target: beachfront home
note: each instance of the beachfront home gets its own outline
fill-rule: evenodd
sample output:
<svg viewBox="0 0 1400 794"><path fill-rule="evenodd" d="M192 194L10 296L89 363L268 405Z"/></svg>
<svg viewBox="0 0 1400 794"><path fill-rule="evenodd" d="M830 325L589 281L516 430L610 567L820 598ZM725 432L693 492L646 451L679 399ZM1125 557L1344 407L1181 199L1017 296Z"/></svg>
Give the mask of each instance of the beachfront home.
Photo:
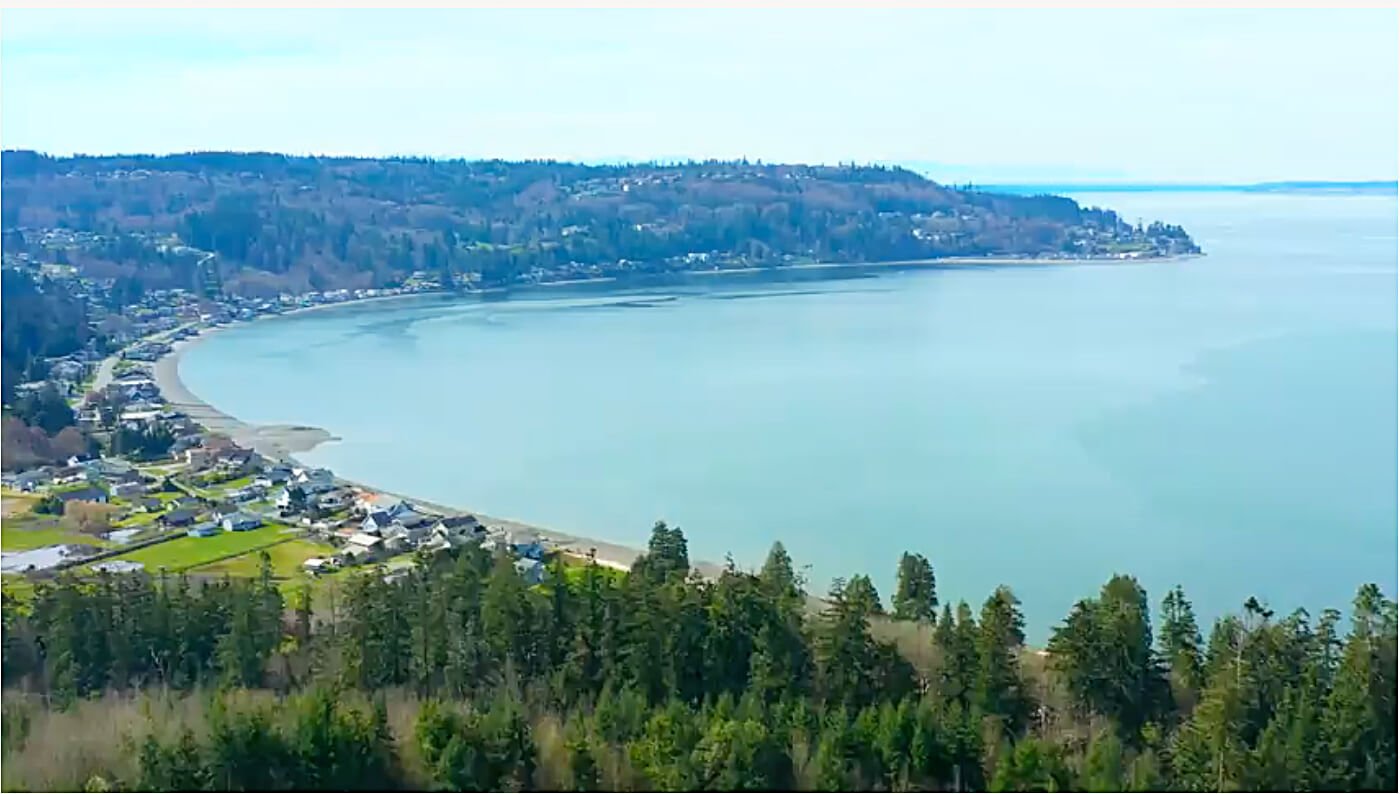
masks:
<svg viewBox="0 0 1400 794"><path fill-rule="evenodd" d="M361 513L366 515L377 512L387 513L391 518L413 510L413 505L401 499L389 495L365 492L361 494L355 503L355 509Z"/></svg>
<svg viewBox="0 0 1400 794"><path fill-rule="evenodd" d="M350 497L349 492L342 489L333 490L317 495L315 502L318 509L325 511L334 511L342 509L346 507L350 504Z"/></svg>
<svg viewBox="0 0 1400 794"><path fill-rule="evenodd" d="M519 557L536 560L542 560L546 554L546 550L539 536L534 532L527 530L515 530L506 533L505 540L512 552Z"/></svg>
<svg viewBox="0 0 1400 794"><path fill-rule="evenodd" d="M225 530L232 531L245 531L257 528L262 525L262 520L257 516L252 514L240 512L236 512L229 515L224 516L222 520L222 524Z"/></svg>
<svg viewBox="0 0 1400 794"><path fill-rule="evenodd" d="M484 538L485 528L474 515L464 515L440 518L432 527L432 534L435 538L440 537L454 547L462 545L472 540L480 540Z"/></svg>
<svg viewBox="0 0 1400 794"><path fill-rule="evenodd" d="M379 535L387 532L394 523L394 519L386 512L380 511L376 511L366 516L361 523L361 531L367 534L374 535Z"/></svg>
<svg viewBox="0 0 1400 794"><path fill-rule="evenodd" d="M287 467L280 465L275 465L265 468L263 472L254 479L253 484L265 488L270 488L287 483L290 479L292 475L291 470Z"/></svg>

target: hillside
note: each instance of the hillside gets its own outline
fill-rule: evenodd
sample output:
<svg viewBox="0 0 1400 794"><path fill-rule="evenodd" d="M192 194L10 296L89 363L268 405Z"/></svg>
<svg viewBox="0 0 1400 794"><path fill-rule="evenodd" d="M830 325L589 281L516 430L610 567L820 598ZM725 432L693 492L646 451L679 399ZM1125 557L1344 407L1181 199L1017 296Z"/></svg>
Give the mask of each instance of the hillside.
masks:
<svg viewBox="0 0 1400 794"><path fill-rule="evenodd" d="M552 279L815 262L864 262L982 255L1080 257L1187 253L1198 250L1183 229L1164 224L1132 228L1111 211L1087 208L1061 197L1004 195L949 188L902 169L711 162L598 166L551 162L322 158L243 153L53 158L25 150L3 153L3 219L8 262L72 264L86 277L134 280L145 288L180 287L250 294L395 284L417 270L485 286Z"/></svg>

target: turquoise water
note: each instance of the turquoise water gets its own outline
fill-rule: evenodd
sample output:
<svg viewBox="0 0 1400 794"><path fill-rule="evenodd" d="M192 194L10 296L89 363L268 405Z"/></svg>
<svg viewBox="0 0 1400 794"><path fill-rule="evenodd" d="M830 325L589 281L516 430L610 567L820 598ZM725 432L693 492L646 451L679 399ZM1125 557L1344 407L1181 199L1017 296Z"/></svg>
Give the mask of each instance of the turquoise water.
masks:
<svg viewBox="0 0 1400 794"><path fill-rule="evenodd" d="M642 544L657 517L683 526L695 558L757 565L773 540L782 539L820 591L836 576L869 571L888 596L900 551L919 550L934 562L941 596L980 602L999 582L1011 585L1024 603L1030 635L1041 639L1072 605L1117 571L1138 575L1154 601L1179 582L1207 617L1234 608L1252 594L1279 608L1345 606L1363 580L1397 590L1397 204L1394 195L1094 194L1127 217L1185 224L1209 256L1166 264L926 270L839 281L770 283L754 278L703 279L629 295L551 292L493 304L433 297L323 311L247 325L214 336L188 353L180 371L189 387L216 406L250 422L316 424L343 438L304 456L345 476L423 497L618 542Z"/></svg>

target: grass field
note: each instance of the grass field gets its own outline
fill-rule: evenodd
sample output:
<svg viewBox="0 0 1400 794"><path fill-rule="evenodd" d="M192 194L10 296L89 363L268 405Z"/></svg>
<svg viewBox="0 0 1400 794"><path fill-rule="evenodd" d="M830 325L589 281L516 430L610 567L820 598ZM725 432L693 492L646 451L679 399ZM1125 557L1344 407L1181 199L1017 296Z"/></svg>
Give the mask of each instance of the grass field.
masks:
<svg viewBox="0 0 1400 794"><path fill-rule="evenodd" d="M171 571L182 571L208 564L233 555L244 554L286 540L289 536L283 533L285 525L268 525L257 529L243 532L223 532L208 538L183 537L132 552L112 559L142 563L149 572L157 572L162 566ZM256 556L253 563L256 567Z"/></svg>
<svg viewBox="0 0 1400 794"><path fill-rule="evenodd" d="M308 558L332 555L336 549L328 544L298 538L294 538L265 548L271 559L273 576L280 579L292 578L302 574L301 564ZM253 552L236 557L219 561L200 567L192 572L226 574L234 576L256 576L260 571L258 555Z"/></svg>
<svg viewBox="0 0 1400 794"><path fill-rule="evenodd" d="M24 551L51 545L70 544L84 544L101 547L109 547L110 543L96 536L83 533L62 526L53 520L23 522L15 521L6 521L3 529L0 533L0 549L7 551Z"/></svg>

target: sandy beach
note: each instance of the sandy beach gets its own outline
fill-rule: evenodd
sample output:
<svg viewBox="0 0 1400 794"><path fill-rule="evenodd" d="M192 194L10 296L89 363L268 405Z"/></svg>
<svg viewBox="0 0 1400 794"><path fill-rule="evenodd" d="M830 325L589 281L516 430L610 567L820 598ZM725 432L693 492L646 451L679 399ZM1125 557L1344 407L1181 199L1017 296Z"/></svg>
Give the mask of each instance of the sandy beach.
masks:
<svg viewBox="0 0 1400 794"><path fill-rule="evenodd" d="M189 390L178 374L182 354L223 328L208 329L199 336L174 343L170 353L157 360L152 368L153 378L165 399L176 409L184 413L210 431L227 435L240 445L250 448L269 458L298 463L296 455L338 438L323 428L295 425L252 425L217 409ZM369 484L338 478L345 485L367 491L401 498L435 512L446 515L473 514L487 525L513 531L533 531L567 554L581 556L594 555L599 564L622 570L628 570L643 550L634 547L572 535L521 521L491 516L463 505L446 505L425 500L409 494L393 493ZM713 563L695 561L694 565L704 576L717 576L723 567ZM318 306L298 311L311 311L330 307Z"/></svg>

